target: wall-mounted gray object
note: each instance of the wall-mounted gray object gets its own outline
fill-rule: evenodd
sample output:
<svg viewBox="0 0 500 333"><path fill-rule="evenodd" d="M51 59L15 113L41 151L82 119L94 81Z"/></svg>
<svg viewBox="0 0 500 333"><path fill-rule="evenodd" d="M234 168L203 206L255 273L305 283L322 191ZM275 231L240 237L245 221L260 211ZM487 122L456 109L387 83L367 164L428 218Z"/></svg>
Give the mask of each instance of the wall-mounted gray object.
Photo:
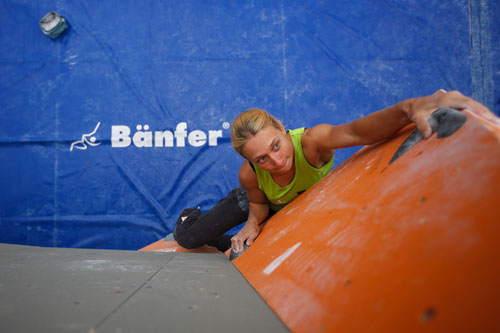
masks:
<svg viewBox="0 0 500 333"><path fill-rule="evenodd" d="M51 11L44 16L39 22L42 32L46 35L53 39L58 38L67 28L67 24L65 18L59 14L53 11Z"/></svg>

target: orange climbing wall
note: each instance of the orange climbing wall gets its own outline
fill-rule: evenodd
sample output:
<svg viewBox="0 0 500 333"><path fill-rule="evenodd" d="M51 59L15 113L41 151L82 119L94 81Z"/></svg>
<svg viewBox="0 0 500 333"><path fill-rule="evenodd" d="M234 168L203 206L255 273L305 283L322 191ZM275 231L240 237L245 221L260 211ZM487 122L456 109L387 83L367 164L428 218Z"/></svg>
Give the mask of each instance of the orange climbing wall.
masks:
<svg viewBox="0 0 500 333"><path fill-rule="evenodd" d="M268 221L255 243L234 262L236 266L290 329L297 332L352 331L406 332L411 331L500 331L500 129L467 112L468 122L451 137L438 139L434 136L417 144L389 166L389 160L413 128L404 129L394 140L366 147Z"/></svg>
<svg viewBox="0 0 500 333"><path fill-rule="evenodd" d="M206 245L202 247L194 249L187 249L181 246L174 240L169 240L161 239L138 250L144 252L174 252L197 253L218 253L219 251L214 247Z"/></svg>

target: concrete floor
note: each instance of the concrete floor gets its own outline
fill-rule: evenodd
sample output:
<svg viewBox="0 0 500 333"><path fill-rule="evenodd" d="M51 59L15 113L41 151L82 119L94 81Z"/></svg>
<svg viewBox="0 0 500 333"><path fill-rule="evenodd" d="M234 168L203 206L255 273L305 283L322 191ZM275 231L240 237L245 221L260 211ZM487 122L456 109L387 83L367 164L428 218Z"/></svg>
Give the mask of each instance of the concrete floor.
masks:
<svg viewBox="0 0 500 333"><path fill-rule="evenodd" d="M284 332L288 330L228 259L223 254L207 253L163 253L124 251L48 248L0 244L0 331L5 332L225 332Z"/></svg>

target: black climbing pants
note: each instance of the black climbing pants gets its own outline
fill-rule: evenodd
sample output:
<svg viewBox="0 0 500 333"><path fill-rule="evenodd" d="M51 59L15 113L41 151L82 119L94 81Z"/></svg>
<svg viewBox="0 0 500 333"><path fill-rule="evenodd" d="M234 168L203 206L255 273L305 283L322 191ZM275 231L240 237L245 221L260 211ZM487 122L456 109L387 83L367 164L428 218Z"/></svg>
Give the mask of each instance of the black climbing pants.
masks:
<svg viewBox="0 0 500 333"><path fill-rule="evenodd" d="M174 232L174 237L179 244L184 247L189 249L201 247L206 244L215 247L219 250L224 252L231 247L231 236L225 233L248 219L249 209L248 199L245 191L242 187L237 187L230 192L226 197L222 199L213 207L207 212L202 214L199 209L185 209L179 217Z"/></svg>
<svg viewBox="0 0 500 333"><path fill-rule="evenodd" d="M230 192L226 197L222 199L213 207L203 215L199 209L184 209L180 215L173 233L175 239L181 246L189 249L201 247L206 244L211 246L215 246L218 250L223 252L231 247L231 235L226 235L225 233L248 219L249 209L248 197L245 190L241 187L237 187Z"/></svg>

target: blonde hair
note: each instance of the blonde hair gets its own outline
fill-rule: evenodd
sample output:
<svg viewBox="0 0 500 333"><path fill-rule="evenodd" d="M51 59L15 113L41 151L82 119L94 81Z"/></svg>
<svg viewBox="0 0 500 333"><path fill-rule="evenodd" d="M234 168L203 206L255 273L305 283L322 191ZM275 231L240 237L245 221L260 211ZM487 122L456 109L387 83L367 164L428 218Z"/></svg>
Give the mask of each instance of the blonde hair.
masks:
<svg viewBox="0 0 500 333"><path fill-rule="evenodd" d="M266 111L258 108L253 108L241 113L233 122L231 129L231 142L233 147L240 155L244 157L242 152L243 148L247 141L258 133L258 132L266 127L271 126L277 129L281 129L282 127L280 122L273 116Z"/></svg>

